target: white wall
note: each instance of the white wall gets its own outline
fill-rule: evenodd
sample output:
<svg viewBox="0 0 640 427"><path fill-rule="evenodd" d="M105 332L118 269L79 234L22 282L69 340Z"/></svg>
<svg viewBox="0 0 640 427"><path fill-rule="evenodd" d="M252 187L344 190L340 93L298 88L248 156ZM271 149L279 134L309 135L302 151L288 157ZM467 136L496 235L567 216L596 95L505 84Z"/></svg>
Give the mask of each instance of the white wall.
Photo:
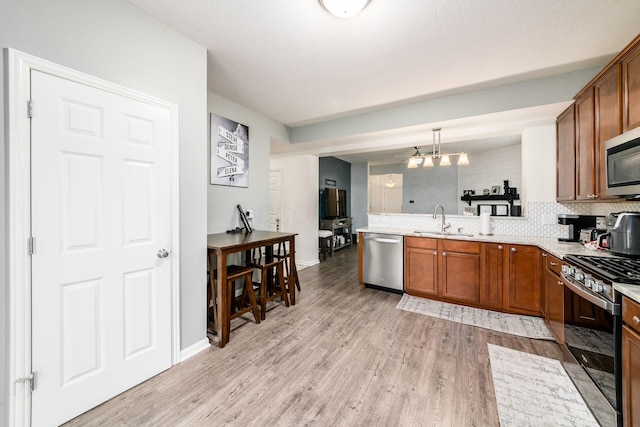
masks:
<svg viewBox="0 0 640 427"><path fill-rule="evenodd" d="M243 124L249 126L249 188L243 188L209 184L209 176L207 172L207 230L208 234L221 232L240 226L236 206L240 203L244 210L252 209L256 215L252 225L257 229L269 230L269 167L270 141L272 137L287 141L288 137L285 126L276 121L209 91L208 96L208 112L213 113ZM210 169L210 150L207 160Z"/></svg>
<svg viewBox="0 0 640 427"><path fill-rule="evenodd" d="M367 163L351 163L351 212L353 231L355 234L355 230L367 226L368 198L368 179L369 167Z"/></svg>
<svg viewBox="0 0 640 427"><path fill-rule="evenodd" d="M524 130L522 136L522 148L523 192L521 196L524 206L526 202L555 202L556 194L556 137L555 122L547 125L535 127L531 127Z"/></svg>
<svg viewBox="0 0 640 427"><path fill-rule="evenodd" d="M282 220L281 225L282 231L299 233L296 239L296 263L307 266L318 263L318 238L317 233L319 222L318 214L319 174L319 160L317 156L311 155L295 155L291 156L272 156L270 160L270 169L281 169L283 174Z"/></svg>
<svg viewBox="0 0 640 427"><path fill-rule="evenodd" d="M125 0L31 0L9 1L3 0L0 9L0 48L10 47L177 104L179 108L180 249L181 349L206 339L205 287L206 279L206 178L207 172L206 153L207 61L205 48L166 26ZM0 105L0 133L3 138L3 148L7 151L4 105ZM1 287L3 294L7 288L7 267L2 265ZM6 241L3 237L0 252L1 263L6 263ZM0 175L6 177L7 164L3 161L0 165ZM8 187L4 187L0 199L6 204ZM10 226L1 215L3 233ZM4 305L0 310L2 318L6 320L7 309ZM2 377L2 391L11 382ZM0 348L3 353L9 348L3 341ZM4 424L6 414L0 414L0 424ZM0 76L4 80L4 66L0 66Z"/></svg>

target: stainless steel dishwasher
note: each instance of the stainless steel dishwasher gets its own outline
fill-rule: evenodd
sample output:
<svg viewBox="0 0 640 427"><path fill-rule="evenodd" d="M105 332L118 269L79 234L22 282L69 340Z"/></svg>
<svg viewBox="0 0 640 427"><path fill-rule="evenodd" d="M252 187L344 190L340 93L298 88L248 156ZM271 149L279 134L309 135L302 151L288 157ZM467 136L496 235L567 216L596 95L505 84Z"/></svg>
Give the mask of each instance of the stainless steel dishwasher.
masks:
<svg viewBox="0 0 640 427"><path fill-rule="evenodd" d="M399 235L375 233L363 233L362 259L363 277L363 282L374 287L386 288L395 292L403 293L403 273L404 269L403 258L403 236Z"/></svg>

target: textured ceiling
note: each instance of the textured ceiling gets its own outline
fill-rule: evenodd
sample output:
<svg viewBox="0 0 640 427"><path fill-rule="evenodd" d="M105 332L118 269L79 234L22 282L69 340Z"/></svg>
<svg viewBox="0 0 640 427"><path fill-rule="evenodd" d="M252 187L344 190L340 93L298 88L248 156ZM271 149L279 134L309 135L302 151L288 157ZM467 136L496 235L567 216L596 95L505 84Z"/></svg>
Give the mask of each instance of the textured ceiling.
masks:
<svg viewBox="0 0 640 427"><path fill-rule="evenodd" d="M211 91L293 127L428 99L439 95L489 87L598 65L622 49L639 32L640 0L373 0L361 14L349 19L334 18L314 0L129 0L144 10L208 49L208 86Z"/></svg>

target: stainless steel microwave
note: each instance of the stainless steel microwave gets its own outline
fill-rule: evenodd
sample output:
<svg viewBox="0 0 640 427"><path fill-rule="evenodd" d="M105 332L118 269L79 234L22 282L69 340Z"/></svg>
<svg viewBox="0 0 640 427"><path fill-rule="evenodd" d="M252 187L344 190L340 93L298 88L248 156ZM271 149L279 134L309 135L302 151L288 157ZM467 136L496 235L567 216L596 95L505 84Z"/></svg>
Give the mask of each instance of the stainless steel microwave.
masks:
<svg viewBox="0 0 640 427"><path fill-rule="evenodd" d="M640 126L611 139L605 142L606 160L606 174L607 188L606 192L608 195L627 196L633 196L640 195Z"/></svg>

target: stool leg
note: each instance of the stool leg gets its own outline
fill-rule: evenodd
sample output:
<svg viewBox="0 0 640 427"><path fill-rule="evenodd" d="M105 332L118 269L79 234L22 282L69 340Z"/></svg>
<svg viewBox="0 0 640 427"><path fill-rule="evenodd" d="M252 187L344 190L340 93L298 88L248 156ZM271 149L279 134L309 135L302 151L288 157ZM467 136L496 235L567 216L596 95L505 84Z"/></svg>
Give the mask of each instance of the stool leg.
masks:
<svg viewBox="0 0 640 427"><path fill-rule="evenodd" d="M252 272L250 272L245 275L245 290L247 291L253 314L256 324L260 324L260 316L256 300L255 293L253 290L252 276Z"/></svg>
<svg viewBox="0 0 640 427"><path fill-rule="evenodd" d="M261 307L260 314L262 320L266 320L266 311L267 289L267 271L265 268L262 272L260 287L260 303Z"/></svg>
<svg viewBox="0 0 640 427"><path fill-rule="evenodd" d="M279 263L276 268L281 291L282 293L282 299L284 302L286 307L290 306L287 292L284 280L283 268L283 264Z"/></svg>

